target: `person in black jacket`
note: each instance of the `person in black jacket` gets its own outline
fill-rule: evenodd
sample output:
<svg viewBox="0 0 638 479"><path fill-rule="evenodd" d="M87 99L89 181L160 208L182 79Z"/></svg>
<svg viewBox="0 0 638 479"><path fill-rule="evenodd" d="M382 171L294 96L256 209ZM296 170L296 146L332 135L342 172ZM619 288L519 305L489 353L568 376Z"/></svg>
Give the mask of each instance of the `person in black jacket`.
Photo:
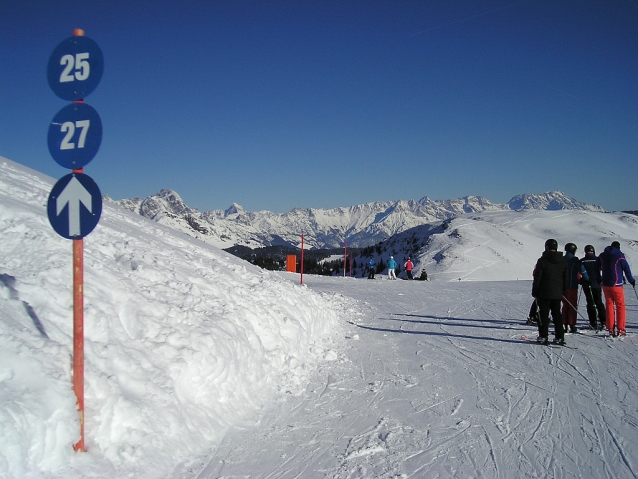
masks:
<svg viewBox="0 0 638 479"><path fill-rule="evenodd" d="M538 324L539 318L538 309L538 305L536 300L535 298L530 307L530 309L528 317L526 321L526 324L530 325L534 324Z"/></svg>
<svg viewBox="0 0 638 479"><path fill-rule="evenodd" d="M537 262L533 275L532 295L538 302L540 319L538 325L539 334L537 341L542 344L548 344L549 313L551 313L555 329L555 335L554 342L561 345L565 345L563 323L561 313L561 302L568 282L567 271L567 265L562 252L558 252L558 242L554 239L548 239L545 243L545 250Z"/></svg>
<svg viewBox="0 0 638 479"><path fill-rule="evenodd" d="M563 298L562 312L563 324L565 331L569 330L572 334L577 332L576 324L577 320L578 294L578 289L581 279L589 281L588 273L581 263L580 259L575 256L577 248L576 244L570 242L565 245L565 251L564 256L568 269L568 279Z"/></svg>
<svg viewBox="0 0 638 479"><path fill-rule="evenodd" d="M588 318L592 329L597 330L601 330L605 328L606 322L606 313L602 298L601 260L595 253L595 248L591 245L586 245L584 249L585 255L580 261L585 268L589 277L589 281L582 281L582 287L586 300Z"/></svg>

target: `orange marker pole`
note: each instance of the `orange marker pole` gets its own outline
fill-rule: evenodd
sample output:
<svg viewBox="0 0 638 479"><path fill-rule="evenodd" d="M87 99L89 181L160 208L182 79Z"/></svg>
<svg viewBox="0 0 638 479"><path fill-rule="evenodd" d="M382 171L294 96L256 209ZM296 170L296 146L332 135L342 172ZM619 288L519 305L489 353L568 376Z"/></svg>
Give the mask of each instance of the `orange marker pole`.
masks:
<svg viewBox="0 0 638 479"><path fill-rule="evenodd" d="M73 242L73 388L76 396L80 421L80 440L73 447L75 451L85 451L84 430L84 334L83 330L84 316L83 274L84 270L83 265L83 239L75 239ZM73 32L73 36L84 36L85 33L83 29L77 28ZM83 173L83 169L81 168L72 171L76 173ZM77 102L83 102L82 99Z"/></svg>
<svg viewBox="0 0 638 479"><path fill-rule="evenodd" d="M344 271L343 276L346 277L347 258L347 240L344 240Z"/></svg>
<svg viewBox="0 0 638 479"><path fill-rule="evenodd" d="M73 387L77 400L78 410L80 417L80 440L73 447L75 451L85 451L84 436L84 334L83 330L84 318L84 296L83 291L84 285L83 274L84 270L83 265L83 238L73 240ZM83 168L73 170L74 173L83 173Z"/></svg>
<svg viewBox="0 0 638 479"><path fill-rule="evenodd" d="M301 238L301 255L300 274L300 285L304 284L303 283L303 278L304 258L304 236L302 233Z"/></svg>
<svg viewBox="0 0 638 479"><path fill-rule="evenodd" d="M75 239L73 242L73 387L77 400L78 410L80 417L80 440L72 447L77 451L85 451L84 440L84 337L83 328L84 318L83 273L83 239Z"/></svg>

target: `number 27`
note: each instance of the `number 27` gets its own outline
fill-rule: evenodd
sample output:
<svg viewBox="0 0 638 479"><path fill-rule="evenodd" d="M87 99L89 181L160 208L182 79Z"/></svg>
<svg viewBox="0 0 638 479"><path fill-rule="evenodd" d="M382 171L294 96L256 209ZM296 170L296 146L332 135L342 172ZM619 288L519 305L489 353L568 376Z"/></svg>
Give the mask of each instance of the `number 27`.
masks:
<svg viewBox="0 0 638 479"><path fill-rule="evenodd" d="M61 131L66 133L60 145L60 149L63 150L75 149L75 143L72 142L76 127L81 129L77 147L80 148L84 148L87 134L90 126L90 120L79 120L74 123L70 121L62 123L61 127Z"/></svg>

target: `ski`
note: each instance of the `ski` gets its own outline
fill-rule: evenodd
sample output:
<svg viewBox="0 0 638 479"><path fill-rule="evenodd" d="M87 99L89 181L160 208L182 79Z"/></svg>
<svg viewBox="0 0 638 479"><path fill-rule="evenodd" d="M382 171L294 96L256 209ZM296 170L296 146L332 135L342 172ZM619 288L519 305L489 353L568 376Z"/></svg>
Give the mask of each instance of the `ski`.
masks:
<svg viewBox="0 0 638 479"><path fill-rule="evenodd" d="M524 335L522 337L521 335L521 340L535 344L541 345L550 346L551 343L543 344L545 343L540 343L535 339L530 338Z"/></svg>
<svg viewBox="0 0 638 479"><path fill-rule="evenodd" d="M538 342L534 339L528 337L524 335L522 335L520 339L525 341L537 343L535 342Z"/></svg>
<svg viewBox="0 0 638 479"><path fill-rule="evenodd" d="M626 335L622 336L618 335L613 335L607 334L603 336L604 339L608 341L623 341L625 340L627 336Z"/></svg>
<svg viewBox="0 0 638 479"><path fill-rule="evenodd" d="M564 344L562 345L551 342L547 344L540 343L534 339L528 337L524 335L520 337L522 340L536 344L550 346L548 347L557 348L558 348L578 349L577 347Z"/></svg>

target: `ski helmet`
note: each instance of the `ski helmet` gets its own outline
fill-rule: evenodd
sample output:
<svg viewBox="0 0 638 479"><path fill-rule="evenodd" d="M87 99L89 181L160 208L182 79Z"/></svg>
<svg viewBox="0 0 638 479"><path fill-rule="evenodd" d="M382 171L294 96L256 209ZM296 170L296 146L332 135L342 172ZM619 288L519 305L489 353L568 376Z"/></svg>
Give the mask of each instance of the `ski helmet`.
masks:
<svg viewBox="0 0 638 479"><path fill-rule="evenodd" d="M554 250L552 251L557 251L558 247L558 242L554 239L548 239L545 243L545 251L549 251Z"/></svg>
<svg viewBox="0 0 638 479"><path fill-rule="evenodd" d="M584 248L585 253L590 253L590 252L595 254L595 248L591 245L586 245Z"/></svg>
<svg viewBox="0 0 638 479"><path fill-rule="evenodd" d="M565 251L571 253L571 254L575 254L577 249L577 246L573 243L570 242L570 243L565 244Z"/></svg>
<svg viewBox="0 0 638 479"><path fill-rule="evenodd" d="M611 244L611 246L616 248L619 249L620 249L620 243L617 241L613 241Z"/></svg>

